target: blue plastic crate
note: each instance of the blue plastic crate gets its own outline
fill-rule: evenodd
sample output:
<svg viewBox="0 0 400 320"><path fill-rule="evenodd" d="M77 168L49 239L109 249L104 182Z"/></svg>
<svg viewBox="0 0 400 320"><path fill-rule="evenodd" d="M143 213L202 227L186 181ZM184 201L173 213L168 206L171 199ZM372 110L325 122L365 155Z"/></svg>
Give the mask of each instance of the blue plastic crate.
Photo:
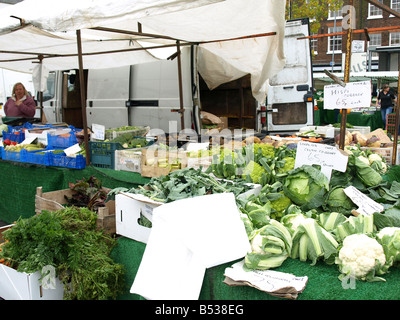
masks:
<svg viewBox="0 0 400 320"><path fill-rule="evenodd" d="M78 141L74 131L71 131L69 137L60 137L56 135L47 134L48 142L48 147L51 148L62 148L64 149L72 146L79 142Z"/></svg>
<svg viewBox="0 0 400 320"><path fill-rule="evenodd" d="M44 165L49 165L49 160L48 156L40 154L39 153L44 150L28 151L26 149L22 149L19 151L11 151L7 150L6 151L4 147L1 147L1 158L4 160L29 163Z"/></svg>
<svg viewBox="0 0 400 320"><path fill-rule="evenodd" d="M50 157L50 160L51 166L63 167L75 169L84 169L86 166L86 158L82 155L80 154L75 157L69 157L65 155L65 153L54 154L51 152L49 153Z"/></svg>
<svg viewBox="0 0 400 320"><path fill-rule="evenodd" d="M20 143L25 140L25 134L22 129L17 131L13 130L9 131L10 132L4 132L3 130L3 141L7 139L11 140L9 141L14 141L18 143Z"/></svg>
<svg viewBox="0 0 400 320"><path fill-rule="evenodd" d="M24 162L41 165L49 166L51 162L49 152L45 152L43 155L42 152L46 150L38 150L36 151L26 152L26 156L24 153L22 161ZM21 152L23 151L22 149Z"/></svg>

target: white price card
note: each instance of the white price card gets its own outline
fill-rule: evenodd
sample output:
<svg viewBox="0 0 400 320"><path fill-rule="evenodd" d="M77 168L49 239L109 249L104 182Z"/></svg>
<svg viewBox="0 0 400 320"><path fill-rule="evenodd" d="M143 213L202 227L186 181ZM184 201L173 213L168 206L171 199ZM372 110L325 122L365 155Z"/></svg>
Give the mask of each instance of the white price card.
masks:
<svg viewBox="0 0 400 320"><path fill-rule="evenodd" d="M103 125L96 124L92 124L92 129L94 138L98 140L105 140L105 126Z"/></svg>
<svg viewBox="0 0 400 320"><path fill-rule="evenodd" d="M324 109L332 110L337 109L368 108L371 103L371 81L361 81L357 82L346 83L345 88L338 84L324 86Z"/></svg>
<svg viewBox="0 0 400 320"><path fill-rule="evenodd" d="M375 213L376 212L382 212L384 209L384 207L370 198L354 187L353 186L349 186L343 190L348 197L352 200L352 202L358 206L357 212L361 214L367 215L371 215Z"/></svg>
<svg viewBox="0 0 400 320"><path fill-rule="evenodd" d="M336 170L341 172L345 172L347 168L348 156L344 154L341 150L333 146L329 146L324 144L307 142L308 141L302 141L298 143L296 156L295 163L295 168L299 167L303 165L321 165L321 171L330 181L332 170Z"/></svg>
<svg viewBox="0 0 400 320"><path fill-rule="evenodd" d="M79 145L79 143L76 144L68 148L64 149L64 153L68 156L74 155L75 154L81 151L81 149Z"/></svg>

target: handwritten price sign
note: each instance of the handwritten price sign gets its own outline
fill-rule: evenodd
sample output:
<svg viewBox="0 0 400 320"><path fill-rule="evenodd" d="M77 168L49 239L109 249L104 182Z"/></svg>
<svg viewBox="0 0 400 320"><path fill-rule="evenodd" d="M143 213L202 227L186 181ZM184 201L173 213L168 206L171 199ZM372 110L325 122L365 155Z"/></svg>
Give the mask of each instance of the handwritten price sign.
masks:
<svg viewBox="0 0 400 320"><path fill-rule="evenodd" d="M298 143L296 156L295 163L295 168L299 167L303 165L313 165L313 164L321 166L321 172L330 179L332 170L337 170L341 172L345 172L347 168L348 156L342 153L342 151L333 146L323 145L325 144L314 143L303 141Z"/></svg>
<svg viewBox="0 0 400 320"><path fill-rule="evenodd" d="M359 82L346 83L345 88L337 84L324 86L324 109L330 109L328 110L339 109L350 109L358 107L369 107L371 102L371 81L363 81Z"/></svg>

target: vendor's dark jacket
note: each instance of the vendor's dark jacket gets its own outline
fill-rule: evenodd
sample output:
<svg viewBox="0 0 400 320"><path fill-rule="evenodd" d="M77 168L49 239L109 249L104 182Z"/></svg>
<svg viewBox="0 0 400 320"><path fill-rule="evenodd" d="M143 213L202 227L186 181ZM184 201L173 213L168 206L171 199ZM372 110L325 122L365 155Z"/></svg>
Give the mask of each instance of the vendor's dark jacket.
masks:
<svg viewBox="0 0 400 320"><path fill-rule="evenodd" d="M394 99L396 98L394 94L391 92L389 90L387 94L386 94L382 91L380 92L379 93L377 99L381 101L381 108L386 109L384 108L392 107L393 105L392 99Z"/></svg>

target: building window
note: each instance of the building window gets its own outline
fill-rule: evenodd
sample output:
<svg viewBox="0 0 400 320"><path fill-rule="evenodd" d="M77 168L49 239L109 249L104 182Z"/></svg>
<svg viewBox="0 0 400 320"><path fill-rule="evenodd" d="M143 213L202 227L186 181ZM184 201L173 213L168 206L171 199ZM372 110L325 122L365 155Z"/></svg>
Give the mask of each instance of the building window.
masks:
<svg viewBox="0 0 400 320"><path fill-rule="evenodd" d="M374 5L370 4L369 3L368 12L368 18L382 18L382 9ZM381 3L384 1L382 0L377 0Z"/></svg>
<svg viewBox="0 0 400 320"><path fill-rule="evenodd" d="M335 18L335 13L336 15L336 19L342 19L343 13L342 7L341 6L338 10L334 11L333 11L329 9L328 16L328 20L334 20Z"/></svg>
<svg viewBox="0 0 400 320"><path fill-rule="evenodd" d="M314 55L317 55L318 53L318 38L311 38L310 41L310 46L312 51ZM312 35L316 35L314 32Z"/></svg>
<svg viewBox="0 0 400 320"><path fill-rule="evenodd" d="M390 5L391 9L392 9L398 12L400 12L400 0L391 0L391 7Z"/></svg>
<svg viewBox="0 0 400 320"><path fill-rule="evenodd" d="M381 46L382 39L382 35L380 34L369 34L370 40L368 44L368 47L371 48L375 48ZM372 52L372 59L379 58L379 54L376 52Z"/></svg>
<svg viewBox="0 0 400 320"><path fill-rule="evenodd" d="M390 34L389 45L392 46L396 46L400 45L400 32L391 32Z"/></svg>
<svg viewBox="0 0 400 320"><path fill-rule="evenodd" d="M330 54L334 52L336 53L340 53L342 50L342 35L335 35L333 36L329 36L328 39L328 49L327 53ZM329 27L328 29L328 33L333 33L342 32L342 27Z"/></svg>

